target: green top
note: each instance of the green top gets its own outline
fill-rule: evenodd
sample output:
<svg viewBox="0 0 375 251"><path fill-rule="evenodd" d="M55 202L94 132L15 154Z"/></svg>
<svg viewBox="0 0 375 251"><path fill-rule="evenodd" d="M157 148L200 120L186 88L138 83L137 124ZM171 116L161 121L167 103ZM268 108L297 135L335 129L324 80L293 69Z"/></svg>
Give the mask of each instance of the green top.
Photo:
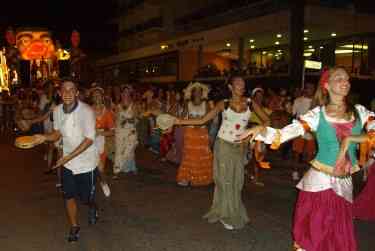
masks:
<svg viewBox="0 0 375 251"><path fill-rule="evenodd" d="M337 157L339 153L340 148L340 144L337 138L335 128L326 119L322 108L320 111L320 115L319 124L316 133L316 137L318 145L318 152L315 160L321 163L329 166L333 168L335 166ZM356 143L351 143L348 149L348 154L353 166L357 164L356 149ZM357 135L361 134L362 130L362 124L360 118L357 118L355 124L352 129L352 135Z"/></svg>

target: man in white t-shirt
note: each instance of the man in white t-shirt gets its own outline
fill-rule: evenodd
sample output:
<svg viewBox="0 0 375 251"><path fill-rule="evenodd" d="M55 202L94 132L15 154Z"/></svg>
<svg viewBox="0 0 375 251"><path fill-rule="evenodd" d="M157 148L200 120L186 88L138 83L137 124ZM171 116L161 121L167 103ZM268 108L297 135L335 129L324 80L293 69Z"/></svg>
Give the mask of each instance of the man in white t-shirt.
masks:
<svg viewBox="0 0 375 251"><path fill-rule="evenodd" d="M314 156L316 147L315 142L314 136L310 133L306 133L301 137L299 137L293 140L293 156L296 161L300 161L301 157L305 155L305 160L308 162L312 160ZM307 83L303 91L303 95L295 99L293 106L293 115L298 119L302 115L303 115L311 109L312 109L312 103L314 92L314 84ZM299 180L299 174L296 169L293 173L293 180Z"/></svg>
<svg viewBox="0 0 375 251"><path fill-rule="evenodd" d="M62 167L62 185L65 201L66 199L66 208L71 227L68 239L69 242L78 240L80 229L77 218L77 207L76 198L80 197L81 201L89 205L89 224L96 224L95 186L96 176L96 167L98 159L94 142L96 130L95 127L95 116L93 111L90 106L78 100L78 94L77 86L72 81L66 81L62 83L60 92L63 103L55 108L53 112L53 132L49 134L45 134L40 137L46 141L56 141L62 138L63 146L63 157L58 160L54 168Z"/></svg>

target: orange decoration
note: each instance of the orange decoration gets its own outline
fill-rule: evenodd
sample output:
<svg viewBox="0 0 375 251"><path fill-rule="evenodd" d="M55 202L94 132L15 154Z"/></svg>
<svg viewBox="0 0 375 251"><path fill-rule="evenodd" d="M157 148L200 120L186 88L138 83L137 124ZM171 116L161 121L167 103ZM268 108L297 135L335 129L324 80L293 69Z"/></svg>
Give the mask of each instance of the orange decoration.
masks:
<svg viewBox="0 0 375 251"><path fill-rule="evenodd" d="M50 34L48 31L42 31L24 30L26 31L17 32L16 39L16 45L21 55L22 59L27 60L45 59L49 59L55 57L55 47Z"/></svg>
<svg viewBox="0 0 375 251"><path fill-rule="evenodd" d="M272 150L276 150L279 149L279 148L281 144L281 135L280 130L277 130L275 138L270 147Z"/></svg>
<svg viewBox="0 0 375 251"><path fill-rule="evenodd" d="M311 129L307 122L303 120L299 119L298 121L302 124L303 127L305 132L311 132Z"/></svg>

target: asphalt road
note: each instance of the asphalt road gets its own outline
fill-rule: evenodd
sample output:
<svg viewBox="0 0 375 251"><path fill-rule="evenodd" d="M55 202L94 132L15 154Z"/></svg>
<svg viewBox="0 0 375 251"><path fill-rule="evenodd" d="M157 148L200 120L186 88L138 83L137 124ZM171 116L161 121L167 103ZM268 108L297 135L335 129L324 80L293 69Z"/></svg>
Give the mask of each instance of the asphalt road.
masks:
<svg viewBox="0 0 375 251"><path fill-rule="evenodd" d="M262 172L263 187L256 186L250 182L246 184L243 196L251 221L250 225L239 231L227 231L219 224L208 224L202 217L210 207L213 187L195 188L183 188L176 186L174 181L176 167L158 162L155 155L143 150L137 152L139 172L138 176L124 176L117 180L111 180L112 197L105 199L100 189L98 193L98 200L100 208L100 218L96 226L87 226L87 209L80 205L81 235L80 241L73 244L67 243L66 236L69 229L64 209L61 193L55 188L56 176L43 174L46 164L43 158L43 146L30 150L19 150L12 146L12 139L1 138L0 143L0 160L1 166L0 193L1 203L0 226L0 251L58 251L62 250L83 251L124 251L141 250L170 251L174 250L189 251L229 251L234 250L257 251L291 250L291 220L297 192L290 178L290 162L277 160L273 162L273 168ZM361 251L375 251L375 222L355 222Z"/></svg>

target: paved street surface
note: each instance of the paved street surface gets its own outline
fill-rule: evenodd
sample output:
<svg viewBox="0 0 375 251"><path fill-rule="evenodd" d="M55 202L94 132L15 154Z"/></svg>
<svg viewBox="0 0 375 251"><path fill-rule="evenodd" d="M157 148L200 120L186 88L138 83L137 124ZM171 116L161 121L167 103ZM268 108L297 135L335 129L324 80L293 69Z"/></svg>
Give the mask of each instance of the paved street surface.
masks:
<svg viewBox="0 0 375 251"><path fill-rule="evenodd" d="M228 250L261 251L270 251L291 250L291 220L296 194L290 176L289 161L276 161L273 168L262 172L265 187L256 186L248 182L244 190L244 200L252 222L245 229L238 231L227 231L219 224L208 224L201 218L209 208L212 197L212 187L204 188L183 188L175 186L174 179L176 168L171 165L160 164L154 155L143 150L138 153L138 165L141 170L138 176L125 176L111 182L112 194L111 199L105 199L101 191L97 192L100 209L100 220L96 226L87 226L87 212L84 206L80 207L81 229L81 237L79 243L69 244L66 240L66 234L69 229L60 192L55 187L55 176L43 174L46 164L43 160L43 147L30 150L20 150L12 147L12 139L0 139L0 161L1 165L0 194L1 201L0 228L0 251L58 251L62 250L75 251L125 251L141 250L170 251L175 250L188 251L224 251ZM361 251L375 251L375 223L356 222L356 225Z"/></svg>

